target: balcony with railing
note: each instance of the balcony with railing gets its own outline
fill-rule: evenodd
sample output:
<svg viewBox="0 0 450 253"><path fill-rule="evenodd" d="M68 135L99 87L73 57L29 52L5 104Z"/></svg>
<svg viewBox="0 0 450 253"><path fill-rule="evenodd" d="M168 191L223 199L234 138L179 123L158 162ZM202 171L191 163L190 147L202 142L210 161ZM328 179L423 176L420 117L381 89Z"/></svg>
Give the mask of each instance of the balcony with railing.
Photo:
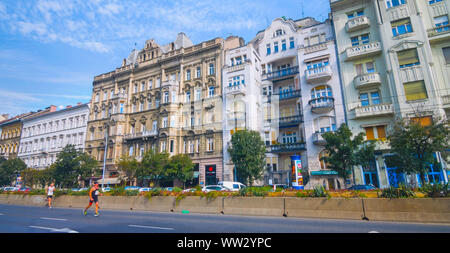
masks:
<svg viewBox="0 0 450 253"><path fill-rule="evenodd" d="M289 153L294 152L307 150L304 142L297 142L295 143L287 143L270 145L270 152L275 153Z"/></svg>
<svg viewBox="0 0 450 253"><path fill-rule="evenodd" d="M172 86L177 86L179 85L179 81L175 80L165 80L167 81L163 81L161 84L161 87Z"/></svg>
<svg viewBox="0 0 450 253"><path fill-rule="evenodd" d="M292 67L291 67L274 71L270 72L267 73L262 75L262 79L265 79L273 81L289 78L293 77L300 72L298 66L294 66Z"/></svg>
<svg viewBox="0 0 450 253"><path fill-rule="evenodd" d="M381 53L382 49L381 42L372 42L365 44L351 47L347 49L346 50L346 61L358 59L362 58L376 55Z"/></svg>
<svg viewBox="0 0 450 253"><path fill-rule="evenodd" d="M152 131L146 131L129 134L125 135L124 138L125 140L140 139L146 138L149 137L154 137L158 135L158 131L154 130L150 130Z"/></svg>
<svg viewBox="0 0 450 253"><path fill-rule="evenodd" d="M299 114L297 115L290 116L284 117L279 117L279 126L282 127L294 126L298 125L303 122L303 116Z"/></svg>
<svg viewBox="0 0 450 253"><path fill-rule="evenodd" d="M123 113L115 113L110 115L109 120L112 122L120 122L125 121L125 114Z"/></svg>
<svg viewBox="0 0 450 253"><path fill-rule="evenodd" d="M319 132L315 132L315 134L314 132L312 136L313 140L313 143L316 145L324 146L326 144L326 140L324 139L322 135L324 133Z"/></svg>
<svg viewBox="0 0 450 253"><path fill-rule="evenodd" d="M359 119L362 118L372 117L379 116L390 115L394 114L394 108L392 104L390 103L385 103L381 104L373 105L357 107L355 109L355 118Z"/></svg>
<svg viewBox="0 0 450 253"><path fill-rule="evenodd" d="M318 97L320 98L316 98L312 99L308 102L311 107L311 110L313 113L320 114L329 112L334 109L334 98L332 97Z"/></svg>
<svg viewBox="0 0 450 253"><path fill-rule="evenodd" d="M369 73L365 74L359 75L355 77L353 82L356 89L366 88L381 85L381 81L380 74L378 73Z"/></svg>
<svg viewBox="0 0 450 253"><path fill-rule="evenodd" d="M366 28L370 26L370 21L368 17L366 16L360 16L351 19L347 21L346 26L346 31L348 32L352 32L360 30Z"/></svg>
<svg viewBox="0 0 450 253"><path fill-rule="evenodd" d="M227 113L227 119L230 125L231 123L238 121L245 121L246 117L246 113L241 111L233 111L235 112L231 112Z"/></svg>
<svg viewBox="0 0 450 253"><path fill-rule="evenodd" d="M233 85L225 87L225 94L233 95L242 94L246 94L247 92L247 88L245 84L241 84L237 85Z"/></svg>
<svg viewBox="0 0 450 253"><path fill-rule="evenodd" d="M331 65L326 65L328 66L323 66L305 70L305 74L306 82L312 84L320 83L325 82L331 79L332 75Z"/></svg>
<svg viewBox="0 0 450 253"><path fill-rule="evenodd" d="M273 94L273 96L278 96L278 99L281 100L286 100L301 97L301 90L299 89L295 90L289 90L283 91L280 93Z"/></svg>
<svg viewBox="0 0 450 253"><path fill-rule="evenodd" d="M112 99L127 99L127 94L123 93L116 93L118 94L113 94L111 98Z"/></svg>

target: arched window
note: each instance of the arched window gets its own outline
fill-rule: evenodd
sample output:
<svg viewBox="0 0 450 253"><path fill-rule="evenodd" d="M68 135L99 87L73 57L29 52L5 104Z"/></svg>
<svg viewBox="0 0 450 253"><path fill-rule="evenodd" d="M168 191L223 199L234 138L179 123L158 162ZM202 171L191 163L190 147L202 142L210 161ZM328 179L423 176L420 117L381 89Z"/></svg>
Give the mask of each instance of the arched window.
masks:
<svg viewBox="0 0 450 253"><path fill-rule="evenodd" d="M329 168L329 163L326 163L323 159L324 157L328 157L328 152L326 150L322 150L319 154L319 160L321 169L324 170L328 168Z"/></svg>

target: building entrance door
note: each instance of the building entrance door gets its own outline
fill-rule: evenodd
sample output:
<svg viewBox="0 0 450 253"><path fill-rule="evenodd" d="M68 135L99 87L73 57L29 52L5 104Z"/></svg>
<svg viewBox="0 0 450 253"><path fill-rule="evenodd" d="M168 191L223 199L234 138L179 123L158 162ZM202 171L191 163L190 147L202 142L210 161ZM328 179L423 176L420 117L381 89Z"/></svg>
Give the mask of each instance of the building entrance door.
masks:
<svg viewBox="0 0 450 253"><path fill-rule="evenodd" d="M328 178L328 186L329 190L334 190L336 189L335 184L335 179L333 178Z"/></svg>

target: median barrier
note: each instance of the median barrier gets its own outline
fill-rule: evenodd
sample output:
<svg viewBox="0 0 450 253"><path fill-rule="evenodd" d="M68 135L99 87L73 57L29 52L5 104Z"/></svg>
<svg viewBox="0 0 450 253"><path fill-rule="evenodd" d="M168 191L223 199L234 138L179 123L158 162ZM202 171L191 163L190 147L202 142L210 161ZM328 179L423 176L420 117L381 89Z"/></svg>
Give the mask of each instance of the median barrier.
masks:
<svg viewBox="0 0 450 253"><path fill-rule="evenodd" d="M355 198L333 198L329 199L325 198L266 197L221 197L211 198L195 196L176 197L172 196L153 196L149 198L142 196L103 196L99 198L100 208L105 209L132 210L189 213L222 213L228 215L279 216L310 218L351 219L356 220L366 219L373 221L415 222L430 223L445 223L450 224L450 198L409 199ZM0 203L5 204L41 206L46 206L46 197L42 195L0 194ZM85 208L89 201L88 196L74 196L65 195L54 198L53 207Z"/></svg>
<svg viewBox="0 0 450 253"><path fill-rule="evenodd" d="M284 198L268 197L228 197L223 199L224 202L223 211L224 214L248 215L265 216L282 216L284 213Z"/></svg>
<svg viewBox="0 0 450 253"><path fill-rule="evenodd" d="M179 212L188 211L192 213L220 213L223 209L223 198L219 197L215 198L211 198L195 196L186 196L186 197L175 200L174 212Z"/></svg>
<svg viewBox="0 0 450 253"><path fill-rule="evenodd" d="M417 222L444 223L450 223L450 198L432 198L428 199L364 199L365 214L368 219L372 221L394 221Z"/></svg>
<svg viewBox="0 0 450 253"><path fill-rule="evenodd" d="M316 218L348 219L352 219L361 220L364 216L362 205L362 199L338 199L316 198L285 198L285 203L286 215L289 217Z"/></svg>

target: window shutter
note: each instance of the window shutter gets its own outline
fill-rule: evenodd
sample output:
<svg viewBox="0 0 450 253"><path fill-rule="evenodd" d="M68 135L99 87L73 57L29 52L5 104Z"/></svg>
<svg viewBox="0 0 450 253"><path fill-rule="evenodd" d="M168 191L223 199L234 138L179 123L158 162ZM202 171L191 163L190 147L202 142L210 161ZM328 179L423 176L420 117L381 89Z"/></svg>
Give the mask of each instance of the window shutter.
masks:
<svg viewBox="0 0 450 253"><path fill-rule="evenodd" d="M414 82L406 83L404 84L404 88L407 102L408 101L422 99L424 99L428 97L424 81L416 81L418 82Z"/></svg>
<svg viewBox="0 0 450 253"><path fill-rule="evenodd" d="M419 62L418 53L417 54L417 49L413 48L415 49L410 49L401 51L397 53L399 65L401 66L404 65L411 64Z"/></svg>
<svg viewBox="0 0 450 253"><path fill-rule="evenodd" d="M367 127L365 128L366 134L366 139L369 140L373 140L375 139L374 134L374 132L373 127Z"/></svg>

